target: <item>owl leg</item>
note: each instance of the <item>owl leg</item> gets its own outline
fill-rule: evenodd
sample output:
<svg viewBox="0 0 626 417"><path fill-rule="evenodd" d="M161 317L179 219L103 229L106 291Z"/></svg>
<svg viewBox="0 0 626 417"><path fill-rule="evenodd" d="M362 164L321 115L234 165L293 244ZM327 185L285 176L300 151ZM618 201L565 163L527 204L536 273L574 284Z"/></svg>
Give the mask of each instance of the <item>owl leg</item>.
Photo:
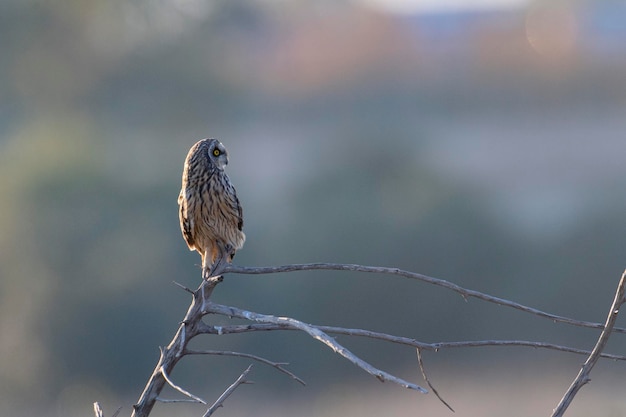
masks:
<svg viewBox="0 0 626 417"><path fill-rule="evenodd" d="M224 245L221 243L217 243L215 246L216 249L215 254L213 261L208 273L208 277L219 275L224 269L227 263L230 262L229 257L231 250L229 251L230 245Z"/></svg>
<svg viewBox="0 0 626 417"><path fill-rule="evenodd" d="M217 257L218 253L217 245L213 244L206 248L202 256L202 276L204 280L208 279L214 275L212 275L213 269L213 265L215 265L215 261Z"/></svg>

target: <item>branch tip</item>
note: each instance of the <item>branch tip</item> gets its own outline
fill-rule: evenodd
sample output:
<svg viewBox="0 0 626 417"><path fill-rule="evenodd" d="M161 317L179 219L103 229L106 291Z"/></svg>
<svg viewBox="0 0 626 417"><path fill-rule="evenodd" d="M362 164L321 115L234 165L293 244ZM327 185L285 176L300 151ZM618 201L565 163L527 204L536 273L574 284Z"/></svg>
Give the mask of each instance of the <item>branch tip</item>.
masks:
<svg viewBox="0 0 626 417"><path fill-rule="evenodd" d="M174 281L171 282L174 284L185 291L193 295L194 294L193 290L190 289L184 285L174 280Z"/></svg>
<svg viewBox="0 0 626 417"><path fill-rule="evenodd" d="M170 386L184 395L185 395L197 401L198 402L206 405L207 403L206 401L199 397L194 395L173 383L173 382L169 377L163 366L161 366L160 371L160 372L165 380Z"/></svg>
<svg viewBox="0 0 626 417"><path fill-rule="evenodd" d="M416 350L417 354L418 364L423 377L425 381L428 386L437 397L450 411L455 412L453 408L445 401L434 387L430 381L426 372L423 361L421 351L418 347Z"/></svg>

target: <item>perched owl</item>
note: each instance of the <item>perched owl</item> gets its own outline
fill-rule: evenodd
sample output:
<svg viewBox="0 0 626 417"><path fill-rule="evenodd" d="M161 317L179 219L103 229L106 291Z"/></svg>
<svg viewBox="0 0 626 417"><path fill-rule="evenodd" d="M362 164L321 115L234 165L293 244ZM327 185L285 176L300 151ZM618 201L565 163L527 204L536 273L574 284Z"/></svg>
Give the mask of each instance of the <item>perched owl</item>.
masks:
<svg viewBox="0 0 626 417"><path fill-rule="evenodd" d="M231 262L237 250L242 248L244 241L242 209L234 188L224 170L228 162L228 155L224 146L216 139L202 139L192 146L185 160L182 178L182 187L178 198L180 226L184 238L190 250L199 252L202 258L203 278L208 278L221 271L226 262Z"/></svg>

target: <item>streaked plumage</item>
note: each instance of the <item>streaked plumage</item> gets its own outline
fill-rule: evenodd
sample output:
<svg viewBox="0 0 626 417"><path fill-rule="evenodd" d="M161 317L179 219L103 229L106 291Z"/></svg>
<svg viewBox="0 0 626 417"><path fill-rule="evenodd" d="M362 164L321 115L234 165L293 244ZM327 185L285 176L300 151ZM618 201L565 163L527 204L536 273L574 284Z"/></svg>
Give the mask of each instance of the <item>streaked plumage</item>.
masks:
<svg viewBox="0 0 626 417"><path fill-rule="evenodd" d="M198 251L202 258L203 277L207 278L219 273L225 262L231 262L237 250L241 249L245 241L245 236L242 231L243 225L242 209L234 188L224 170L228 162L228 156L225 147L216 139L202 139L192 146L186 158L182 178L182 186L178 199L181 231L189 249Z"/></svg>

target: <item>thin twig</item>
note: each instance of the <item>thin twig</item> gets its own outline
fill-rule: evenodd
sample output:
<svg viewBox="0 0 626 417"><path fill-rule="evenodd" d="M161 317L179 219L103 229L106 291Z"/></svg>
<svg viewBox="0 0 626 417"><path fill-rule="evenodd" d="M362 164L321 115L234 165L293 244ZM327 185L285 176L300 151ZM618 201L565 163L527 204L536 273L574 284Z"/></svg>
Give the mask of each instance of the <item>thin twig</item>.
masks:
<svg viewBox="0 0 626 417"><path fill-rule="evenodd" d="M184 285L176 281L173 281L171 282L185 291L193 295L194 294L193 290L190 289Z"/></svg>
<svg viewBox="0 0 626 417"><path fill-rule="evenodd" d="M613 302L610 309L602 332L590 355L582 366L577 376L574 380L556 408L553 412L552 417L561 417L569 406L578 392L584 385L590 381L590 372L597 362L601 355L602 350L605 348L618 315L621 305L626 301L624 297L626 281L626 270L622 275L617 288Z"/></svg>
<svg viewBox="0 0 626 417"><path fill-rule="evenodd" d="M199 397L196 396L187 391L173 383L173 382L169 377L163 367L161 367L161 372L164 378L171 387L183 394L189 397L199 403L206 404L207 404L207 402Z"/></svg>
<svg viewBox="0 0 626 417"><path fill-rule="evenodd" d="M423 377L428 386L431 390L437 397L447 408L453 412L455 412L453 408L445 401L434 387L430 381L425 370L420 349L418 347L416 350L419 367L421 371Z"/></svg>
<svg viewBox="0 0 626 417"><path fill-rule="evenodd" d="M466 298L471 297L499 305L512 308L557 322L568 324L581 327L603 329L603 324L573 319L549 313L508 300L497 297L477 291L465 288L448 281L396 268L369 266L350 264L320 263L311 263L307 264L292 264L273 267L243 267L235 265L229 265L224 269L223 273L252 274L266 274L299 271L316 270L330 270L351 271L369 273L389 274L417 280L451 290ZM614 327L613 332L626 333L626 328Z"/></svg>
<svg viewBox="0 0 626 417"><path fill-rule="evenodd" d="M93 407L94 405L94 409L95 415L97 417L104 417L104 414L99 402L94 402Z"/></svg>
<svg viewBox="0 0 626 417"><path fill-rule="evenodd" d="M250 371L252 369L252 365L249 365L247 369L241 374L233 384L231 384L209 408L203 417L210 417L218 408L223 406L223 402L242 384L251 383L253 382L246 380L247 375Z"/></svg>
<svg viewBox="0 0 626 417"><path fill-rule="evenodd" d="M404 380L374 367L367 362L362 360L325 333L317 327L310 325L289 317L278 317L261 314L236 308L217 304L211 302L206 304L206 312L245 319L263 323L278 324L300 330L308 334L315 339L327 345L330 349L339 354L360 368L374 376L382 382L387 381L393 382L405 388L416 390L423 393L428 393L425 389L417 385Z"/></svg>
<svg viewBox="0 0 626 417"><path fill-rule="evenodd" d="M104 417L104 413L98 401L93 404L94 406L95 417ZM112 416L113 417L117 417L122 409L122 407L119 407Z"/></svg>
<svg viewBox="0 0 626 417"><path fill-rule="evenodd" d="M201 351L193 350L185 350L184 355L218 355L229 356L242 357L255 360L273 367L279 371L287 375L302 385L306 387L306 383L301 379L291 372L283 367L284 366L288 365L288 363L280 363L271 361L262 357L250 354L238 352L228 351L206 350Z"/></svg>
<svg viewBox="0 0 626 417"><path fill-rule="evenodd" d="M158 397L157 396L156 401L163 403L193 403L197 404L199 402L194 399L164 399L160 397Z"/></svg>

